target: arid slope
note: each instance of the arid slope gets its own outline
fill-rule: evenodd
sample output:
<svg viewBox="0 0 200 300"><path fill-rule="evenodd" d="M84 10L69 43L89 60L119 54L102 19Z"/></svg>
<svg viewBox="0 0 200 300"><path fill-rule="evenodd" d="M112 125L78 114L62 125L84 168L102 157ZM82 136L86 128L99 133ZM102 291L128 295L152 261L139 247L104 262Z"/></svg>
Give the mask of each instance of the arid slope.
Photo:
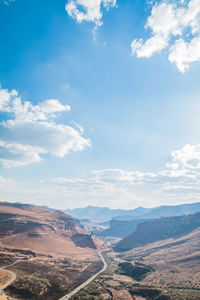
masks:
<svg viewBox="0 0 200 300"><path fill-rule="evenodd" d="M52 211L42 207L16 204L12 206L11 204L1 203L0 210L0 247L5 248L3 247L18 249L30 250L39 254L54 256L64 256L79 259L83 259L91 256L95 254L96 247L95 243L87 232L78 226L74 218L59 211Z"/></svg>
<svg viewBox="0 0 200 300"><path fill-rule="evenodd" d="M153 242L179 236L185 235L191 232L200 227L200 213L196 213L196 214L184 216L169 217L165 217L157 219L149 220L137 225L136 231L135 229L132 234L131 234L119 242L115 247L115 251L125 251L134 248L146 245Z"/></svg>
<svg viewBox="0 0 200 300"><path fill-rule="evenodd" d="M35 300L54 300L58 299L95 274L103 267L98 253L99 247L97 242L83 229L79 226L74 218L59 211L53 211L49 209L37 206L20 204L0 203L0 267L5 267L5 269L12 271L16 276L16 280L9 285L5 290L5 294L14 298L22 300L28 299Z"/></svg>

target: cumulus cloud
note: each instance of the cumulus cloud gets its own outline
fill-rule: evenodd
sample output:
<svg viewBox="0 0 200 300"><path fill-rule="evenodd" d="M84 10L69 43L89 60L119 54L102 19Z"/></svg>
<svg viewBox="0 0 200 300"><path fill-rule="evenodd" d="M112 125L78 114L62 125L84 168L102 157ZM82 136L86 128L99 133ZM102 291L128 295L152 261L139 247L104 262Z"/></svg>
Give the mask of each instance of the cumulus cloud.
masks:
<svg viewBox="0 0 200 300"><path fill-rule="evenodd" d="M77 130L70 126L63 124L56 123L54 120L60 112L70 111L70 105L63 105L58 99L49 99L34 106L30 101L22 101L16 90L9 91L5 89L0 89L0 112L7 113L11 118L0 123L0 130L1 134L0 141L0 163L5 167L18 166L41 161L43 155L50 153L61 158L72 151L80 151L90 145L90 140L82 137L83 129Z"/></svg>
<svg viewBox="0 0 200 300"><path fill-rule="evenodd" d="M200 60L200 35L199 37L193 38L190 42L186 42L182 39L177 40L174 45L172 45L170 49L169 60L172 62L176 63L177 67L180 71L184 73L188 68L189 70L190 63Z"/></svg>
<svg viewBox="0 0 200 300"><path fill-rule="evenodd" d="M157 3L152 7L151 14L147 20L145 28L151 31L151 37L145 41L142 39L134 39L131 45L132 50L132 54L136 54L137 57L150 57L157 52L161 51L165 48L167 48L169 53L169 62L175 63L179 71L184 73L189 68L191 63L200 60L200 0L178 1L168 1L164 0L163 2Z"/></svg>
<svg viewBox="0 0 200 300"><path fill-rule="evenodd" d="M0 162L3 167L8 168L13 166L15 167L24 165L35 162L40 162L41 158L39 154L39 153L43 152L36 151L39 149L32 149L34 148L28 145L24 145L15 143L6 143L2 141L0 141Z"/></svg>
<svg viewBox="0 0 200 300"><path fill-rule="evenodd" d="M8 90L4 89L0 89L0 111L10 111L10 104L13 96L14 97L18 95L18 94L16 90L12 90L10 93Z"/></svg>
<svg viewBox="0 0 200 300"><path fill-rule="evenodd" d="M176 171L182 169L180 170L184 170L186 173L189 172L196 171L200 170L200 144L195 145L191 145L187 144L182 149L176 150L171 153L172 159L172 163L168 163L167 166L172 169Z"/></svg>
<svg viewBox="0 0 200 300"><path fill-rule="evenodd" d="M87 21L94 22L96 26L101 26L102 24L102 15L103 17L102 9L106 7L107 10L116 5L116 0L69 0L65 8L69 15L75 19L78 23L82 23L83 21Z"/></svg>

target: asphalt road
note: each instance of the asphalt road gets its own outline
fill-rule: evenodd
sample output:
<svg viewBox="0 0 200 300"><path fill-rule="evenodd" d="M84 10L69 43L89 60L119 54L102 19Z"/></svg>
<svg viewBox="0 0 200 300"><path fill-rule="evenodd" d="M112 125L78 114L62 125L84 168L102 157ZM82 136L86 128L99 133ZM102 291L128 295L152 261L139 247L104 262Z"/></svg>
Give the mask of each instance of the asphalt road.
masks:
<svg viewBox="0 0 200 300"><path fill-rule="evenodd" d="M69 297L71 297L77 293L82 289L92 282L97 276L106 270L107 266L107 264L102 254L101 253L100 251L99 253L100 257L103 263L103 268L97 273L91 277L86 281L77 287L72 291L61 298L58 300L66 300L71 298Z"/></svg>

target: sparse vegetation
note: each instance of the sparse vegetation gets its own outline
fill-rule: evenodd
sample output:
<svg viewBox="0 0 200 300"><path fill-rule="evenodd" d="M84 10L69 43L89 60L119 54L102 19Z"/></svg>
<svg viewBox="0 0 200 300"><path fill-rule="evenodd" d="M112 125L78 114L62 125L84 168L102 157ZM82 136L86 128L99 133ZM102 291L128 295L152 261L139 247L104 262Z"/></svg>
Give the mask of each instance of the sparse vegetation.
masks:
<svg viewBox="0 0 200 300"><path fill-rule="evenodd" d="M132 263L126 262L122 262L124 263L119 263L117 271L117 273L124 275L129 276L134 279L138 281L141 281L148 273L153 271L153 269L147 266L145 266L141 264L137 264L133 265Z"/></svg>
<svg viewBox="0 0 200 300"><path fill-rule="evenodd" d="M25 275L27 276L22 276L17 279L12 285L9 289L9 291L17 295L22 296L25 298L29 298L30 299L34 298L38 296L44 295L48 290L51 285L48 279L39 278L34 276L29 276Z"/></svg>
<svg viewBox="0 0 200 300"><path fill-rule="evenodd" d="M10 285L6 290L7 294L21 299L55 300L67 293L69 290L73 290L75 287L83 282L88 278L101 269L101 262L79 261L71 260L73 259L61 258L58 259L54 258L38 257L32 260L21 261L14 265L8 268L14 271L17 276L17 280Z"/></svg>

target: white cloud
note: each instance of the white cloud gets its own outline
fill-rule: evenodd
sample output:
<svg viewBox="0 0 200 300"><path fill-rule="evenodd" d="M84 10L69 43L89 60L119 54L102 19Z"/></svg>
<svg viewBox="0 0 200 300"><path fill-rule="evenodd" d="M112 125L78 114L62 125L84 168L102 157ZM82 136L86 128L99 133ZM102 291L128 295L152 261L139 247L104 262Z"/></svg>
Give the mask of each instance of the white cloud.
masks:
<svg viewBox="0 0 200 300"><path fill-rule="evenodd" d="M146 57L151 57L153 53L158 52L163 49L167 46L167 41L162 37L158 35L156 35L154 36L146 41L147 42L143 43L142 39L138 40L134 40L131 45L132 51L132 53L137 53L137 57L139 58Z"/></svg>
<svg viewBox="0 0 200 300"><path fill-rule="evenodd" d="M69 105L63 105L58 99L49 99L36 105L33 105L28 101L23 102L15 90L11 91L0 89L0 111L14 115L14 118L0 123L0 130L1 134L0 141L0 163L5 167L18 166L41 161L42 159L42 155L50 153L61 158L72 151L80 151L90 145L90 140L83 137L82 138L83 128L81 132L68 125L60 124L53 121L59 113L71 110Z"/></svg>
<svg viewBox="0 0 200 300"><path fill-rule="evenodd" d="M2 132L4 140L9 143L12 141L16 143L19 142L24 145L30 145L31 147L41 149L41 153L50 153L59 157L63 157L71 151L78 151L82 150L87 146L89 146L90 142L82 137L78 131L71 127L66 125L58 124L51 122L28 122L21 120L10 120L3 124Z"/></svg>
<svg viewBox="0 0 200 300"><path fill-rule="evenodd" d="M65 207L75 207L89 205L93 205L102 206L105 202L107 206L116 207L128 207L132 202L132 205L140 205L141 200L140 197L136 197L134 193L126 188L126 187L120 184L117 185L116 182L111 179L109 180L105 180L97 175L95 170L90 175L86 177L71 179L73 178L67 178L61 177L43 180L42 179L41 183L43 187L43 184L49 188L55 189L56 186L59 192L60 196L64 199L64 203ZM59 199L59 196L56 198Z"/></svg>
<svg viewBox="0 0 200 300"><path fill-rule="evenodd" d="M187 144L182 149L174 151L171 154L172 158L171 162L167 164L167 166L171 171L171 173L175 175L173 176L177 176L181 173L185 180L185 185L186 183L186 178L188 179L188 183L191 184L200 184L200 172L199 174L200 168L200 144L195 145L191 145Z"/></svg>
<svg viewBox="0 0 200 300"><path fill-rule="evenodd" d="M10 93L8 90L4 89L0 89L0 111L10 111L10 104L12 97L16 96L18 95L16 90L12 90Z"/></svg>
<svg viewBox="0 0 200 300"><path fill-rule="evenodd" d="M96 170L86 175L75 178L61 177L44 179L39 182L15 182L10 179L0 178L0 200L13 201L19 201L32 203L52 206L56 208L81 207L88 205L107 206L114 208L132 208L140 206L152 207L159 205L171 205L199 201L200 183L200 144L196 145L186 145L180 149L172 151L170 159L165 168L156 172L129 171L118 169L108 169ZM12 145L8 145L8 155L13 150ZM15 160L18 164L19 159ZM8 163L11 163L9 158ZM2 147L6 145L1 144Z"/></svg>
<svg viewBox="0 0 200 300"><path fill-rule="evenodd" d="M102 170L97 170L92 172L92 173L99 181L108 182L113 182L117 183L118 182L126 184L136 184L141 182L142 180L143 182L144 173L136 171L126 171L119 169L106 169Z"/></svg>
<svg viewBox="0 0 200 300"><path fill-rule="evenodd" d="M145 41L142 39L134 39L131 45L132 54L136 54L139 57L150 57L155 53L167 48L169 53L169 61L175 63L180 72L184 72L187 70L192 62L200 61L200 0L178 1L167 1L165 0L158 4L156 3L152 8L151 14L148 18L145 28L150 30L152 36Z"/></svg>
<svg viewBox="0 0 200 300"><path fill-rule="evenodd" d="M172 45L170 49L169 60L172 62L176 63L177 67L180 71L184 73L188 68L189 70L190 63L197 61L200 61L200 36L197 38L193 38L190 42L186 42L182 39L177 40L174 45Z"/></svg>
<svg viewBox="0 0 200 300"><path fill-rule="evenodd" d="M102 18L103 14L102 11L102 7L106 8L107 10L111 7L114 7L116 4L116 0L69 0L65 8L69 15L75 19L78 23L82 23L83 21L87 21L94 22L96 26L101 26L102 24Z"/></svg>
<svg viewBox="0 0 200 300"><path fill-rule="evenodd" d="M23 145L15 143L11 144L0 141L0 163L1 163L3 167L8 168L13 166L15 167L24 165L35 162L40 162L42 158L38 155L43 151L37 151L40 149L35 149L32 147L28 145Z"/></svg>
<svg viewBox="0 0 200 300"><path fill-rule="evenodd" d="M62 189L62 193L66 195L66 201L73 199L73 206L82 206L87 204L98 205L105 204L114 207L134 207L142 205L151 206L166 204L176 204L186 202L193 202L198 200L200 181L200 144L198 145L185 145L182 149L176 150L171 153L171 158L164 169L156 172L127 171L119 169L109 169L95 170L88 175L80 178L67 178L61 177L49 179L41 181L42 184L52 184Z"/></svg>
<svg viewBox="0 0 200 300"><path fill-rule="evenodd" d="M3 107L1 110L3 111L12 112L15 114L15 118L19 120L34 121L43 120L41 121L46 120L50 118L55 118L57 113L66 111L70 111L70 106L61 104L58 99L49 99L43 102L36 105L32 105L31 102L27 101L26 100L23 104L20 97L15 97L12 102L10 100L9 102L7 106L8 107Z"/></svg>

